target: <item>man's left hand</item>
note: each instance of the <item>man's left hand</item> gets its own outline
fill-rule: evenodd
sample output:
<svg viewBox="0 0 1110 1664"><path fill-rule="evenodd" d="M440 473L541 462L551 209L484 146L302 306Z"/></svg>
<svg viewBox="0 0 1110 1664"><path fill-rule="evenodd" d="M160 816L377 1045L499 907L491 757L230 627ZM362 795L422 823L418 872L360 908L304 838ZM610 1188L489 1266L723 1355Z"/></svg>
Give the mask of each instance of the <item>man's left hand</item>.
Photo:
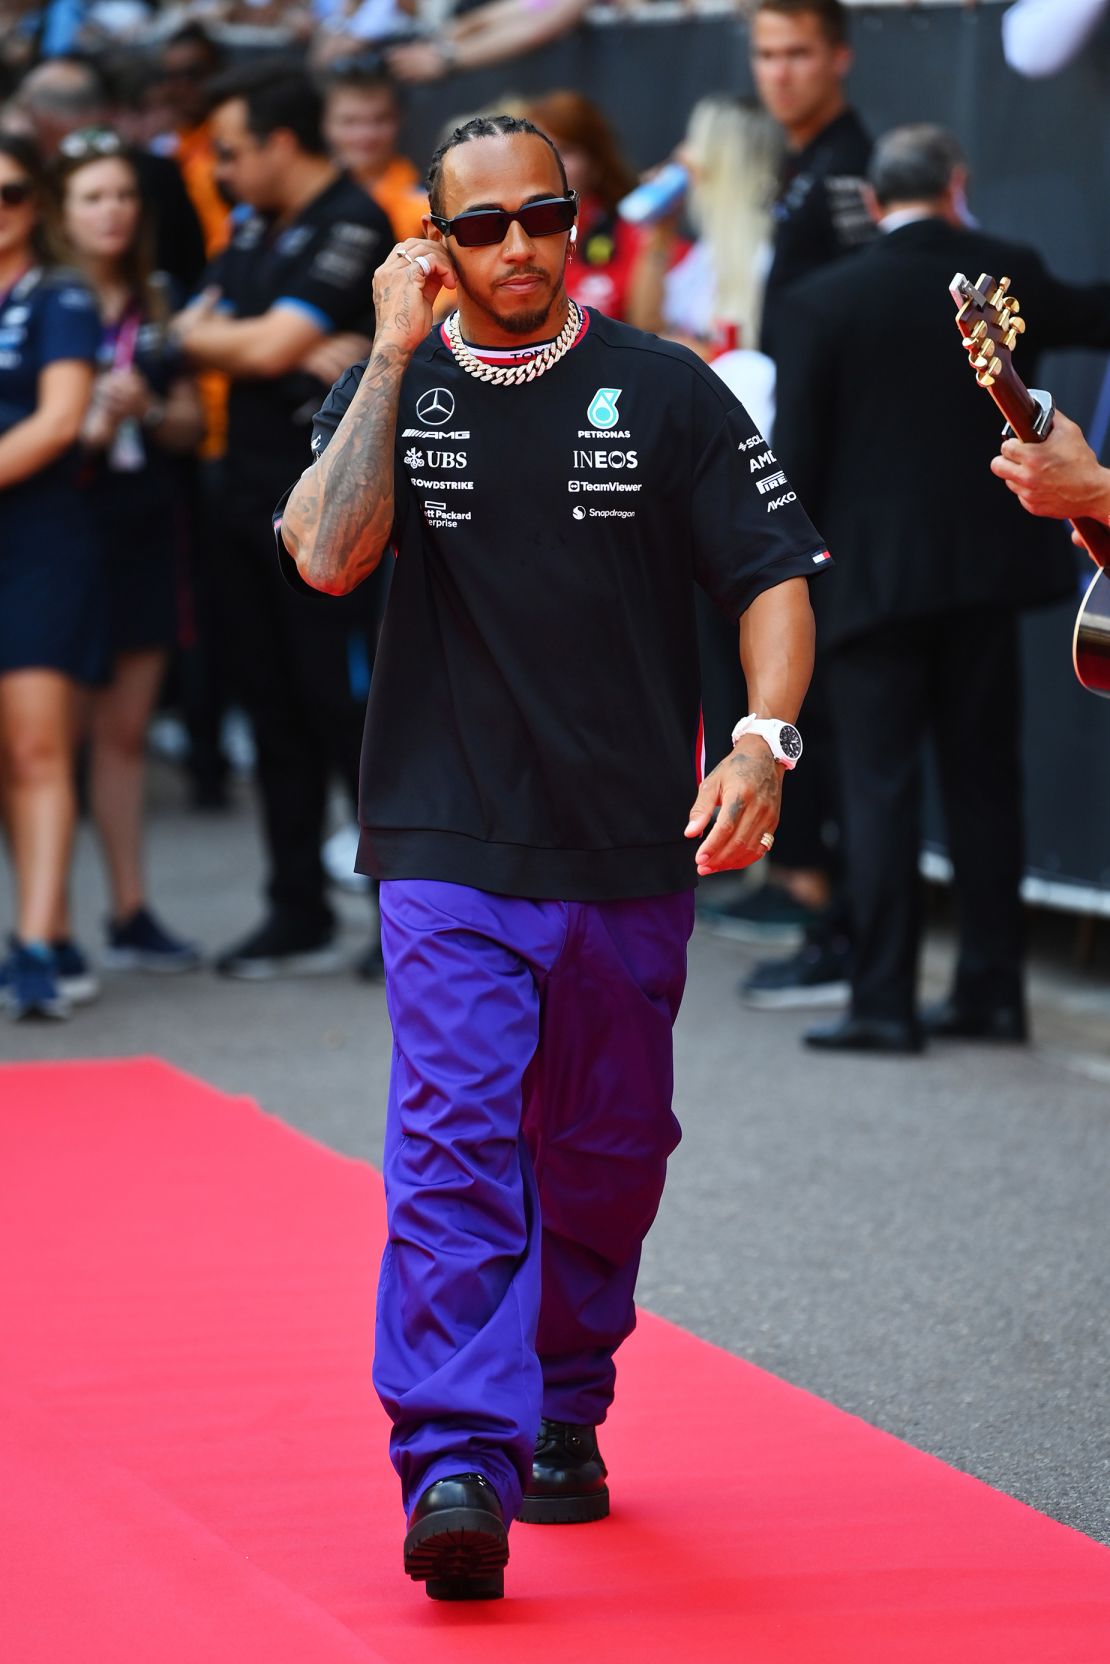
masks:
<svg viewBox="0 0 1110 1664"><path fill-rule="evenodd" d="M1003 480L1030 514L1061 519L1088 515L1102 518L1107 512L1110 478L1085 440L1080 428L1058 411L1049 437L1040 443L1024 443L1014 439L1006 440L990 467Z"/></svg>
<svg viewBox="0 0 1110 1664"><path fill-rule="evenodd" d="M769 847L760 842L763 834L773 834L780 818L783 768L774 758L765 741L757 736L744 735L733 750L703 781L693 804L685 836L691 839L703 836L716 808L718 812L716 823L695 852L698 876L749 866L767 854Z"/></svg>
<svg viewBox="0 0 1110 1664"><path fill-rule="evenodd" d="M201 291L186 307L170 320L169 331L172 339L182 346L187 346L189 337L193 330L207 322L214 315L221 297L221 290L215 286L210 286Z"/></svg>
<svg viewBox="0 0 1110 1664"><path fill-rule="evenodd" d="M372 339L355 332L341 332L327 337L311 350L301 361L299 368L329 386L338 380L348 368L369 356L373 345Z"/></svg>

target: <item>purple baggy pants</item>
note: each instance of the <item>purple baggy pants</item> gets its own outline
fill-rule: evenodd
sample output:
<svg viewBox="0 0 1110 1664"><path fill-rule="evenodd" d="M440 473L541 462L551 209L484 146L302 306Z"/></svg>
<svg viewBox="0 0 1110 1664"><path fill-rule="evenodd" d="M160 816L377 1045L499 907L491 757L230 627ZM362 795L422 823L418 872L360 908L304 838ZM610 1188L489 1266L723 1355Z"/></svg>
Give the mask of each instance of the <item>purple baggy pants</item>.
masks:
<svg viewBox="0 0 1110 1664"><path fill-rule="evenodd" d="M681 1137L672 1109L672 1029L684 988L693 894L589 904L515 899L440 881L397 880L381 884L382 939L394 1043L384 1160L389 1235L378 1288L374 1383L393 1424L391 1452L408 1513L425 1487L448 1474L478 1471L495 1487L507 1521L518 1511L541 1415L581 1425L602 1422L614 1393L614 1352L636 1323L633 1296L643 1238L657 1214L668 1157Z"/></svg>

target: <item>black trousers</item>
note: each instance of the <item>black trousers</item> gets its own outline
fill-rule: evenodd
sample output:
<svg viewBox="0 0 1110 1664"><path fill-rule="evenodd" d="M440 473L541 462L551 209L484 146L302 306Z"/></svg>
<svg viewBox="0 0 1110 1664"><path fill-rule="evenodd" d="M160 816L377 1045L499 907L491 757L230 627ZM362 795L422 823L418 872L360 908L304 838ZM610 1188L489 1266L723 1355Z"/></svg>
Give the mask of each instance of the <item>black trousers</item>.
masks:
<svg viewBox="0 0 1110 1664"><path fill-rule="evenodd" d="M1018 1003L1022 997L1023 926L1019 892L1024 856L1020 739L1021 693L1016 616L984 609L895 624L837 648L829 655L829 682L842 774L847 892L854 937L853 1011L858 1016L910 1021L914 1013L921 926L921 887L918 870L921 843L924 740L934 744L960 923L954 995L969 1008Z"/></svg>
<svg viewBox="0 0 1110 1664"><path fill-rule="evenodd" d="M349 598L307 598L294 591L280 575L270 519L279 491L238 496L227 517L223 594L224 630L231 649L235 688L250 719L257 749L257 780L269 866L267 892L272 909L307 930L325 929L332 921L320 853L330 781L337 778L357 805L362 728L377 624L377 575Z"/></svg>
<svg viewBox="0 0 1110 1664"><path fill-rule="evenodd" d="M224 539L226 487L223 458L190 463L190 514L179 667L180 693L183 713L190 740L188 768L198 786L221 789L229 766L222 750L221 728L228 701L228 645L225 639L221 594L226 566Z"/></svg>

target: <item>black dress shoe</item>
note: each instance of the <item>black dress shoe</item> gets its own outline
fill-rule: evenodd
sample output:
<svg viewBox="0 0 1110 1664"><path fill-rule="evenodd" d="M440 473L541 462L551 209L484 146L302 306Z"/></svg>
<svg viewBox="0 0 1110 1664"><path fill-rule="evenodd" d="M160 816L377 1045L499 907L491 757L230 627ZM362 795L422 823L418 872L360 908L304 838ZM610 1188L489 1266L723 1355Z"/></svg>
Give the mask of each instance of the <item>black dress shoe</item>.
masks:
<svg viewBox="0 0 1110 1664"><path fill-rule="evenodd" d="M582 1523L601 1519L609 1515L609 1492L606 1484L607 1470L599 1451L595 1427L563 1423L543 1418L536 1442L531 1480L526 1488L518 1517L524 1523Z"/></svg>
<svg viewBox="0 0 1110 1664"><path fill-rule="evenodd" d="M1025 1009L1019 1005L1004 1005L989 1007L973 1007L962 1005L954 999L949 999L923 1012L922 1023L926 1035L933 1038L979 1039L1021 1044L1029 1039Z"/></svg>
<svg viewBox="0 0 1110 1664"><path fill-rule="evenodd" d="M837 1024L811 1030L803 1036L806 1046L821 1050L901 1055L919 1054L923 1045L922 1034L915 1024L893 1020L849 1016Z"/></svg>
<svg viewBox="0 0 1110 1664"><path fill-rule="evenodd" d="M504 1591L503 1569L508 1559L508 1537L499 1501L489 1481L475 1473L466 1473L436 1481L421 1494L409 1519L404 1548L404 1570L415 1581L424 1581L429 1598L441 1600L473 1600L502 1598Z"/></svg>

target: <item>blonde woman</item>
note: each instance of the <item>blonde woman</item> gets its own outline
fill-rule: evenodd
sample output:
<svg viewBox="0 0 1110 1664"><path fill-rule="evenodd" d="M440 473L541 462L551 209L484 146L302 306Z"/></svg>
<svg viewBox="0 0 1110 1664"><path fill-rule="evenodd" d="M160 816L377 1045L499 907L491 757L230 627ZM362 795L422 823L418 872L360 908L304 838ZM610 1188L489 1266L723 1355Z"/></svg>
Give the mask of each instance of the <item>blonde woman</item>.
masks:
<svg viewBox="0 0 1110 1664"><path fill-rule="evenodd" d="M685 211L696 239L682 254L675 214L649 227L633 278L628 317L637 326L685 343L711 362L738 349L751 353L757 347L765 282L771 259L771 213L781 148L778 126L757 105L718 94L701 99L692 111L686 135L675 156L691 176Z"/></svg>

